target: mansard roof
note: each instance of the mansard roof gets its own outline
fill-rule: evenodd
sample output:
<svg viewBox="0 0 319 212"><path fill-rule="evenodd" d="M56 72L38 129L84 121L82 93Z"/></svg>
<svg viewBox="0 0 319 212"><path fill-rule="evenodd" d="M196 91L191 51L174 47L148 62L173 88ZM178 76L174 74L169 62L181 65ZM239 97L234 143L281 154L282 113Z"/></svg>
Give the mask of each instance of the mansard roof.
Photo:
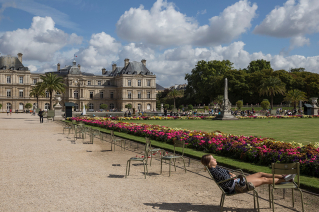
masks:
<svg viewBox="0 0 319 212"><path fill-rule="evenodd" d="M28 67L24 67L23 65L17 57L9 56L1 56L0 59L0 69L5 69L22 70L28 70Z"/></svg>
<svg viewBox="0 0 319 212"><path fill-rule="evenodd" d="M123 68L119 74L119 75L126 74L136 74L149 75L153 75L146 67L142 62L138 62L134 61L133 62L129 62L129 64L125 67Z"/></svg>

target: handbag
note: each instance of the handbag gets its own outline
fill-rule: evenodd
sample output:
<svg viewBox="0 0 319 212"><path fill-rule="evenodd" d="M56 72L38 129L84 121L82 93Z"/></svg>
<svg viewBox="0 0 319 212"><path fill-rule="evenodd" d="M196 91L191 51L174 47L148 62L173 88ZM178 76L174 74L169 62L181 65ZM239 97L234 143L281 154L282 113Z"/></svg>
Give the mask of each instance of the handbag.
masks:
<svg viewBox="0 0 319 212"><path fill-rule="evenodd" d="M243 175L239 175L236 177L240 179L240 181L239 182L235 182L235 192L238 193L245 193L247 192L255 189L255 186L250 182L246 182L244 177Z"/></svg>

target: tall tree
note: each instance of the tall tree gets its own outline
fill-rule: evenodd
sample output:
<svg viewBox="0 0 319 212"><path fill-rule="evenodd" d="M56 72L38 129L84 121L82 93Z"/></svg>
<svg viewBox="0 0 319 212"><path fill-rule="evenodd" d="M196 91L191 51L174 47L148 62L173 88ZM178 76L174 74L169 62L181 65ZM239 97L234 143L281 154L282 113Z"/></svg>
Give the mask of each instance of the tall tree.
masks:
<svg viewBox="0 0 319 212"><path fill-rule="evenodd" d="M39 104L38 103L38 101L39 97L42 96L42 98L45 94L45 93L42 87L41 86L41 82L38 82L35 87L32 88L29 95L31 97L35 97L37 100L37 109Z"/></svg>
<svg viewBox="0 0 319 212"><path fill-rule="evenodd" d="M42 81L41 84L41 86L43 90L47 90L49 92L50 102L50 110L52 110L52 97L53 91L59 92L60 93L64 93L66 85L63 83L63 79L62 77L58 77L58 75L50 73L45 73L47 74L43 75L40 77Z"/></svg>
<svg viewBox="0 0 319 212"><path fill-rule="evenodd" d="M213 103L218 105L220 108L221 110L222 108L222 106L224 102L224 96L223 95L219 95L214 99Z"/></svg>
<svg viewBox="0 0 319 212"><path fill-rule="evenodd" d="M174 100L174 108L176 108L175 100L176 98L180 98L184 96L184 91L182 90L178 90L174 89L167 94L167 98L170 98Z"/></svg>
<svg viewBox="0 0 319 212"><path fill-rule="evenodd" d="M261 59L262 60L257 60L251 61L249 65L246 70L248 74L249 73L252 73L260 71L264 69L272 69L269 61L268 61Z"/></svg>
<svg viewBox="0 0 319 212"><path fill-rule="evenodd" d="M297 89L293 89L295 90L291 90L287 93L285 98L283 99L286 101L290 102L294 105L294 109L296 109L296 107L299 101L305 101L307 100L306 93L301 91Z"/></svg>
<svg viewBox="0 0 319 212"><path fill-rule="evenodd" d="M266 95L271 97L271 109L273 109L273 97L277 94L284 94L285 92L285 85L280 79L276 77L271 76L267 78L266 78L260 86L259 90L259 94L262 95Z"/></svg>

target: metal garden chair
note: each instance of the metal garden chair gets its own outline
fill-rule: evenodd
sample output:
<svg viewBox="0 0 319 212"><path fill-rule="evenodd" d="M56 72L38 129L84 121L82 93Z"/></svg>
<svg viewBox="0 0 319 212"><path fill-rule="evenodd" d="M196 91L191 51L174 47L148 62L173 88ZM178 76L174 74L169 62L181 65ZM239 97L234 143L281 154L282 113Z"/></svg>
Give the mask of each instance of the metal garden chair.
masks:
<svg viewBox="0 0 319 212"><path fill-rule="evenodd" d="M120 138L116 138L114 135L114 131L112 130L110 131L111 137L111 152L112 150L112 146L114 146L114 152L115 150L116 142L120 142L121 149L125 148L124 149L125 152L125 149L126 142L125 140ZM124 148L123 146L124 143Z"/></svg>
<svg viewBox="0 0 319 212"><path fill-rule="evenodd" d="M182 158L184 164L185 174L186 172L186 168L184 159L183 154L184 156L184 151L185 141L175 140L174 143L174 151L173 155L166 155L161 157L161 174L162 172L162 166L163 160L169 160L169 175L170 177L171 167L171 162L173 159L174 163L175 170L176 172L176 159L181 158ZM181 147L182 149L182 155L176 155L176 147Z"/></svg>
<svg viewBox="0 0 319 212"><path fill-rule="evenodd" d="M231 196L240 194L244 194L242 193L238 193L234 192L230 194L224 191L224 190L220 185L220 184L234 179L238 177L237 176L232 178L230 178L226 180L218 182L216 182L209 169L207 166L205 166L210 176L214 182L215 182L222 192L220 203L221 211L223 211L223 207L225 198L227 196ZM259 208L258 194L256 190L255 189L251 191L253 191L254 203L254 209L256 209L256 204L258 212L260 211ZM244 176L245 180L246 183L247 181L247 180L242 170L239 169L234 171L241 173L240 174Z"/></svg>
<svg viewBox="0 0 319 212"><path fill-rule="evenodd" d="M164 151L163 149L157 148L152 148L151 146L151 142L149 137L145 137L147 143L149 143L149 150L151 155L150 166L151 166L153 152Z"/></svg>
<svg viewBox="0 0 319 212"><path fill-rule="evenodd" d="M296 163L290 163L286 164L276 163L272 163L272 164L273 184L269 184L269 201L270 207L272 207L274 212L274 197L273 193L274 189L292 189L292 204L294 208L294 189L296 189L300 192L301 196L302 210L304 212L303 196L302 192L300 188L300 166L299 162ZM290 182L286 182L277 184L275 184L274 179L274 175L276 174L295 174L297 175L298 183L294 182L295 181Z"/></svg>
<svg viewBox="0 0 319 212"><path fill-rule="evenodd" d="M67 122L67 124L66 122L64 126L63 127L63 133L64 135L64 131L67 130L70 132L68 133L69 135L71 130L72 132L73 126L72 128L72 124Z"/></svg>
<svg viewBox="0 0 319 212"><path fill-rule="evenodd" d="M127 161L126 172L125 178L129 175L130 169L131 161L138 161L143 162L144 168L144 172L145 178L146 180L146 172L148 175L148 166L147 168L148 163L149 147L149 143L146 142L145 147L144 157L143 155L141 158L137 157L133 157L131 158Z"/></svg>

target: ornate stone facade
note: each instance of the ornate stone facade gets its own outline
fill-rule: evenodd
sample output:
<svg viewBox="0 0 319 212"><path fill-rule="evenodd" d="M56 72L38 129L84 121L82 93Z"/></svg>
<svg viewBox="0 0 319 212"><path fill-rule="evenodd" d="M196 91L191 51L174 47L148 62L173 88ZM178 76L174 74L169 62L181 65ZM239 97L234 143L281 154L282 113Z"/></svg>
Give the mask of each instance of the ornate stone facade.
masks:
<svg viewBox="0 0 319 212"><path fill-rule="evenodd" d="M113 109L119 111L125 110L125 105L130 103L136 110L147 111L151 111L156 110L156 76L146 68L146 60L129 62L129 58L124 60L125 67L117 67L113 63L112 70L106 71L103 67L101 75L94 75L89 73L81 72L81 66L74 61L72 66L67 66L64 68L60 68L60 64L57 64L57 72L51 72L63 77L66 87L66 91L62 95L61 105L64 105L64 102L72 102L76 104L75 110L81 110L84 104L89 111L100 111L100 104L107 104L109 109ZM35 84L40 81L40 76L44 74L31 73L28 69L22 65L22 54L18 54L18 57L4 56L0 57L0 102L3 106L0 111L5 112L8 108L17 111L22 112L26 103L30 103L36 107L36 98L29 97L30 91ZM49 96L39 97L39 108L44 109L49 109Z"/></svg>

